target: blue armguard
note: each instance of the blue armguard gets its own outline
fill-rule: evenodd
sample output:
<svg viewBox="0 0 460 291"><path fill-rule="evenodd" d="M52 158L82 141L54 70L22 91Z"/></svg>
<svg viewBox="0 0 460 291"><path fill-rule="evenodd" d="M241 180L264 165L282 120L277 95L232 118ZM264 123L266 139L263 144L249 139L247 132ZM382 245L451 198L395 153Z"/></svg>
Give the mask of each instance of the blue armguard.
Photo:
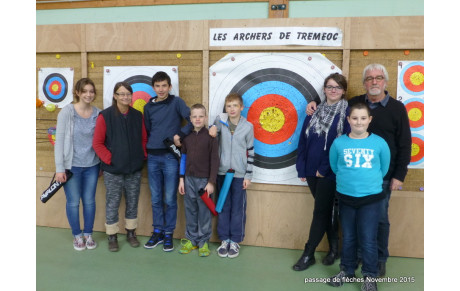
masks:
<svg viewBox="0 0 460 291"><path fill-rule="evenodd" d="M182 154L181 156L180 167L180 176L184 176L185 175L186 167L186 154Z"/></svg>

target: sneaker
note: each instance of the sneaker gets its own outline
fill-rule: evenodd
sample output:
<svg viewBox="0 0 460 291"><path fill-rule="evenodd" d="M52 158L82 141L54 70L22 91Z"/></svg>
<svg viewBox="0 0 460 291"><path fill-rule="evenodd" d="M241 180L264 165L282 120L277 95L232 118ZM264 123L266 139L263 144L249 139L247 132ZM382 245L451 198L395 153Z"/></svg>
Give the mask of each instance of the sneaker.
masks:
<svg viewBox="0 0 460 291"><path fill-rule="evenodd" d="M364 291L377 291L377 284L375 278L365 276L364 279L364 281L361 287L361 290Z"/></svg>
<svg viewBox="0 0 460 291"><path fill-rule="evenodd" d="M235 242L231 242L230 245L228 252L228 257L231 258L236 258L239 254L239 248L240 248L239 244Z"/></svg>
<svg viewBox="0 0 460 291"><path fill-rule="evenodd" d="M347 275L344 271L340 271L338 274L332 277L330 277L330 280L326 283L329 285L334 287L338 287L343 286L344 283L347 282L347 279L354 278L355 276L354 274L350 275Z"/></svg>
<svg viewBox="0 0 460 291"><path fill-rule="evenodd" d="M87 235L89 236L85 236L86 246L86 248L92 250L90 249L95 249L97 247L97 243L93 240L92 235Z"/></svg>
<svg viewBox="0 0 460 291"><path fill-rule="evenodd" d="M172 232L171 234L165 234L164 237L163 247L163 251L168 252L173 251L174 248L172 234L173 236Z"/></svg>
<svg viewBox="0 0 460 291"><path fill-rule="evenodd" d="M210 255L210 252L207 241L203 246L204 247L199 248L199 256L202 257L206 257Z"/></svg>
<svg viewBox="0 0 460 291"><path fill-rule="evenodd" d="M160 230L157 230L155 229L151 237L148 242L144 244L144 248L150 249L155 248L158 244L163 243L164 235Z"/></svg>
<svg viewBox="0 0 460 291"><path fill-rule="evenodd" d="M85 250L86 246L85 242L84 241L83 236L76 236L78 237L74 237L73 244L75 250L80 251Z"/></svg>
<svg viewBox="0 0 460 291"><path fill-rule="evenodd" d="M186 239L181 239L181 244L182 246L180 250L178 251L182 254L187 254L191 252L193 250L198 248L198 246L193 245L190 240Z"/></svg>
<svg viewBox="0 0 460 291"><path fill-rule="evenodd" d="M228 252L229 248L230 245L228 241L224 240L225 241L222 241L220 246L217 248L217 252L219 256L223 258L228 256Z"/></svg>

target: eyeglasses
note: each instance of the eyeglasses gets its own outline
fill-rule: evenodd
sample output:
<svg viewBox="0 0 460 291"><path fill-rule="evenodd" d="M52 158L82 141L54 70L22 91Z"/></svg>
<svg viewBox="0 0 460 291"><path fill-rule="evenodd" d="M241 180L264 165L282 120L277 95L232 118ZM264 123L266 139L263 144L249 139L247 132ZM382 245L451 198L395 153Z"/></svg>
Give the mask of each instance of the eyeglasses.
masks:
<svg viewBox="0 0 460 291"><path fill-rule="evenodd" d="M380 82L384 80L385 78L385 77L380 75L380 76L373 77L371 76L365 78L364 81L367 82L373 82L373 80L377 80L375 81Z"/></svg>
<svg viewBox="0 0 460 291"><path fill-rule="evenodd" d="M339 86L331 86L329 85L325 87L326 90L331 91L334 89L338 91L339 90L343 90L343 87Z"/></svg>
<svg viewBox="0 0 460 291"><path fill-rule="evenodd" d="M128 97L132 95L131 93L115 93L116 95L122 97L126 97L124 96Z"/></svg>

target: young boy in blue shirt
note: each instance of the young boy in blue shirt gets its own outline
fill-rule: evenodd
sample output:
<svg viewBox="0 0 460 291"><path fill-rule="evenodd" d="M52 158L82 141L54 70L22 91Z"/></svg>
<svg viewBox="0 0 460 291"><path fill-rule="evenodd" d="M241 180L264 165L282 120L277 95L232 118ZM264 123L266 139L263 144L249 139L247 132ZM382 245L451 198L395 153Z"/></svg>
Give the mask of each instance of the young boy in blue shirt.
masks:
<svg viewBox="0 0 460 291"><path fill-rule="evenodd" d="M216 180L219 165L218 144L217 139L210 136L206 127L207 122L206 109L202 104L196 104L191 107L191 113L190 118L194 128L191 134L184 138L181 149L182 153L180 170L179 193L184 196L184 203L186 223L186 238L179 252L182 254L188 254L194 249L199 248L199 256L206 257L210 254L208 243L212 233L212 216L210 211L200 196L200 189L206 190L208 197L214 192L214 187Z"/></svg>
<svg viewBox="0 0 460 291"><path fill-rule="evenodd" d="M148 155L147 161L149 186L150 186L153 217L153 232L151 237L143 247L150 249L155 247L159 244L163 243L163 250L167 252L174 250L173 241L173 233L176 226L177 214L177 191L179 180L179 162L175 155L171 153L165 143L166 140L173 141L177 147L181 145L181 139L190 133L193 127L190 121L190 110L185 103L180 97L168 94L172 87L170 77L164 72L159 71L152 78L152 86L157 96L151 98L148 103L144 106L144 115L145 125L148 136L148 141L146 146ZM183 128L181 124L184 119L188 122Z"/></svg>
<svg viewBox="0 0 460 291"><path fill-rule="evenodd" d="M376 280L379 271L378 262L378 252L377 235L379 219L379 215L385 196L382 186L383 178L388 171L390 163L390 150L385 140L378 135L368 132L369 125L372 120L369 107L364 103L356 103L350 107L350 114L347 118L352 131L347 135L343 135L333 141L329 154L331 168L336 175L336 188L339 199L339 209L343 240L341 261L340 265L341 271L330 279L328 284L338 288L355 276L355 270L358 266L357 261L357 253L358 241L361 248L363 283L361 290L377 290Z"/></svg>
<svg viewBox="0 0 460 291"><path fill-rule="evenodd" d="M241 111L244 109L242 97L236 93L230 93L225 100L225 109L226 113L222 113L217 116L210 133L213 136L217 129L219 144L220 162L217 180L217 193L219 193L225 179L225 175L230 168L235 171L233 179L221 213L218 216L218 223L217 228L218 236L222 241L220 246L217 250L219 256L223 257L236 258L239 254L239 244L244 238L245 233L246 211L246 206L247 202L246 191L251 182L254 157L254 135L253 126L245 117L241 116Z"/></svg>

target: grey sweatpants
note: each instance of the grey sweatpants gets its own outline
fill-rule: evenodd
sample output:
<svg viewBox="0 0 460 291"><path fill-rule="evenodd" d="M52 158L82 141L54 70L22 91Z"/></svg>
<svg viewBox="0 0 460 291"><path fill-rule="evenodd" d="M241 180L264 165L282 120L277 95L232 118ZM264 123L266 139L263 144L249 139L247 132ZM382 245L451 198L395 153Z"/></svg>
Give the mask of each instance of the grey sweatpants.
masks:
<svg viewBox="0 0 460 291"><path fill-rule="evenodd" d="M118 212L123 192L124 189L126 203L125 218L126 222L134 220L137 226L138 201L139 201L141 174L141 170L132 174L112 174L105 171L103 173L106 190L106 226L117 225L119 220ZM135 228L135 225L126 228L130 229ZM107 232L112 235L113 230L112 230Z"/></svg>
<svg viewBox="0 0 460 291"><path fill-rule="evenodd" d="M212 232L212 216L211 212L203 201L198 193L198 192L202 187L204 189L207 183L208 178L201 178L185 176L185 193L184 200L186 224L186 238L190 240L192 244L201 248L210 239Z"/></svg>

